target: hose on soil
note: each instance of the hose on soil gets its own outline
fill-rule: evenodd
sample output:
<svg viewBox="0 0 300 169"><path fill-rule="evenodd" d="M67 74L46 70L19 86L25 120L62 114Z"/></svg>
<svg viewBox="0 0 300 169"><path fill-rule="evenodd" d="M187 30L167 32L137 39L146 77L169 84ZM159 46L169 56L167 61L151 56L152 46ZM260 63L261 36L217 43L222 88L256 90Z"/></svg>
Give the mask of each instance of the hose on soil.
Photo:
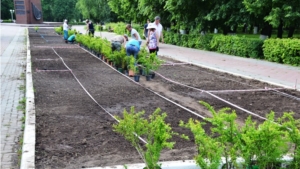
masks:
<svg viewBox="0 0 300 169"><path fill-rule="evenodd" d="M111 66L90 52L85 49L81 48L84 50L89 53L96 58L105 64L110 67L115 71L124 77L128 79L137 85L140 86L145 89L151 92L169 102L170 102L175 105L187 111L192 114L197 115L195 116L202 118L200 119L205 119L205 117L181 105L167 98L152 90L147 88L136 82L131 78L127 76L115 69Z"/></svg>
<svg viewBox="0 0 300 169"><path fill-rule="evenodd" d="M55 48L52 48L55 54L61 59L63 63L66 67L71 73L75 79L79 84L82 88L93 101L102 109L115 120L119 123L119 120L117 119L109 112L101 105L97 102L94 98L86 89L81 83L76 76L72 71L67 65L64 61L62 57L53 49ZM139 138L143 143L147 144L147 142L142 138L135 133L134 133L135 135L139 137Z"/></svg>
<svg viewBox="0 0 300 169"><path fill-rule="evenodd" d="M187 111L203 119L205 119L205 117L200 115L197 113L193 111L188 109L181 105L176 103L173 101L163 96L152 90L147 88L136 82L131 78L127 76L115 69L110 65L105 62L89 51L85 49L80 47L82 49L89 53L96 58L109 67L110 67L115 71L124 77L128 79L137 85L138 85L147 90L162 98ZM264 120L268 120L268 119L250 111L243 108L230 102L223 99L207 91L190 86L183 84L180 83L167 78L166 78L157 72L153 71L154 72L159 76L173 83L186 87L202 92L206 93L211 96L230 105L239 109L247 113L262 119ZM281 124L274 122L273 123L277 124L281 126ZM287 128L290 130L292 129Z"/></svg>

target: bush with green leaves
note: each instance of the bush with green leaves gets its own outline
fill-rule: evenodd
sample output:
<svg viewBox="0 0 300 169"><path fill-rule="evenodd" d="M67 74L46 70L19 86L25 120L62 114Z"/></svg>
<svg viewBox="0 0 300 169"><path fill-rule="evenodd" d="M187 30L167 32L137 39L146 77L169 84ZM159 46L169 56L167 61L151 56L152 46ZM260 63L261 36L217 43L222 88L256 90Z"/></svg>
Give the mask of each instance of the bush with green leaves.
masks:
<svg viewBox="0 0 300 169"><path fill-rule="evenodd" d="M293 158L292 165L291 163L290 167L296 169L300 169L300 119L294 119L293 114L295 114L291 112L289 113L284 113L284 115L278 120L281 125L281 129L286 131L287 132L287 136L289 140L291 147L289 148L293 149L293 153L291 154Z"/></svg>
<svg viewBox="0 0 300 169"><path fill-rule="evenodd" d="M298 39L268 39L264 41L263 50L264 55L266 60L274 62L288 64L296 66L299 66L300 64L300 40Z"/></svg>
<svg viewBox="0 0 300 169"><path fill-rule="evenodd" d="M136 149L142 158L146 165L146 169L158 169L159 167L158 163L160 156L161 151L165 148L172 149L175 143L169 141L172 137L172 136L178 134L173 132L170 125L165 122L165 118L167 117L167 113L161 113L161 111L158 107L149 117L149 119L144 118L145 111L141 111L137 112L135 110L132 106L129 113L125 109L123 112L123 118L115 117L119 120L118 124L113 125L114 131L124 136L126 140L130 142ZM141 144L139 137L144 138L147 143L145 147Z"/></svg>
<svg viewBox="0 0 300 169"><path fill-rule="evenodd" d="M288 139L286 136L286 131L282 130L280 125L276 121L274 117L276 115L272 112L267 115L267 120L257 126L256 122L252 121L251 117L249 116L246 121L244 126L242 128L241 142L241 146L240 151L241 151L241 155L245 160L245 164L248 166L253 166L253 161L255 161L257 166L261 168L271 168L281 163L281 159L288 151Z"/></svg>
<svg viewBox="0 0 300 169"><path fill-rule="evenodd" d="M263 58L263 54L262 50L263 40L236 36L235 35L231 36L219 35L215 35L212 39L210 43L210 47L212 51L217 51L221 53L238 56L256 58Z"/></svg>
<svg viewBox="0 0 300 169"><path fill-rule="evenodd" d="M236 121L237 117L234 111L229 112L229 108L222 109L217 112L208 104L204 102L200 102L208 108L213 115L213 117L204 119L211 124L210 131L205 131L203 127L206 123L201 123L196 120L190 119L188 123L180 122L180 126L189 128L192 132L194 136L195 143L198 149L198 154L195 158L197 164L202 168L215 169L219 167L222 163L221 157L225 157L225 165L222 167L226 169L233 168L250 168L257 167L267 169L273 168L281 164L283 156L289 152L293 152L294 161L292 163L292 168L300 168L299 162L300 131L300 120L295 120L291 113L286 113L276 121L274 111L267 115L267 120L260 124L258 124L249 117L248 117L243 126L239 125ZM244 164L237 164L237 158L241 156L244 160Z"/></svg>

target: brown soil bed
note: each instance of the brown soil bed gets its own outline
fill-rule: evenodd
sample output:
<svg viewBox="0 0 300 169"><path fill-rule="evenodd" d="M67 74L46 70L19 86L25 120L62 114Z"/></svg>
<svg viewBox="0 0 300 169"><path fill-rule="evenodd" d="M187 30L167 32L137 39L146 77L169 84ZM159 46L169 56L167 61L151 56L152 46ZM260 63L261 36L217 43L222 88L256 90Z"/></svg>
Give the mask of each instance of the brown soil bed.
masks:
<svg viewBox="0 0 300 169"><path fill-rule="evenodd" d="M196 66L188 65L177 65L175 66L162 66L157 72L164 76L164 77L189 86L208 91L231 90L263 89L265 88L279 88L279 87L260 82L256 80L246 79L228 74L214 71ZM277 117L281 116L284 112L288 112L292 111L295 112L295 118L300 118L300 100L295 99L285 95L286 94L300 98L300 92L294 90L282 89L274 91L258 91L236 92L211 92L215 95L223 99L259 115L265 117L265 115L271 111L275 112ZM203 92L202 93L193 89L190 89L177 84L172 83L161 77L157 77L153 83L158 83L161 85L165 86L166 92L174 92L180 95L193 98L200 101L200 100L208 102L217 109L229 107L237 111L241 119L248 115L244 112L225 103ZM147 86L151 86L151 81Z"/></svg>
<svg viewBox="0 0 300 169"><path fill-rule="evenodd" d="M112 126L116 121L106 113L87 95L73 76L70 71L52 71L67 69L60 59L55 53L54 50L59 54L81 83L97 102L112 114L121 116L123 110L135 106L137 110L146 110L146 117L158 107L168 114L167 121L176 132L186 134L192 138L189 131L178 126L180 120L186 121L190 118L201 120L195 116L149 91L137 85L82 49L75 45L63 43L61 36L57 36L52 29L40 29L38 33L31 29L29 29L33 70L45 70L43 71L34 71L33 76L35 92L36 116L37 128L36 133L36 168L81 168L142 162L134 148L121 136L113 131ZM193 66L164 66L158 71L167 77L180 82L207 90L241 89L258 88L266 86L273 87L262 83L212 71ZM150 88L172 100L206 117L211 115L204 107L197 103L198 100L205 100L217 108L223 108L227 105L204 94L168 82L157 76L152 81L146 82L142 76L140 84ZM267 109L289 111L286 109L292 110L299 114L299 107L296 101L270 92L256 92L247 94L241 93L225 93L216 95L257 112L264 116ZM196 153L193 140L187 141L175 136L172 140L177 142L173 150L164 150L159 160L181 160L192 159ZM249 115L238 111L240 122ZM208 123L204 128L208 131L209 127ZM228 80L229 76L235 80ZM44 38L37 34L42 34ZM274 104L269 104L272 100ZM47 41L44 39L52 39Z"/></svg>

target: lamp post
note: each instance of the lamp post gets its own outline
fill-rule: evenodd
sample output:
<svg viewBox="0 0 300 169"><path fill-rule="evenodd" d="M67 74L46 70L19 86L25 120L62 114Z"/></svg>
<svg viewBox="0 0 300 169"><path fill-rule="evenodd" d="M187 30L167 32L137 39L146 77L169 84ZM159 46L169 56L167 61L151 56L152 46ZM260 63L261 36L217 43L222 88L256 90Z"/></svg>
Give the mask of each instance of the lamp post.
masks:
<svg viewBox="0 0 300 169"><path fill-rule="evenodd" d="M12 21L13 23L13 16L14 10L10 9Z"/></svg>

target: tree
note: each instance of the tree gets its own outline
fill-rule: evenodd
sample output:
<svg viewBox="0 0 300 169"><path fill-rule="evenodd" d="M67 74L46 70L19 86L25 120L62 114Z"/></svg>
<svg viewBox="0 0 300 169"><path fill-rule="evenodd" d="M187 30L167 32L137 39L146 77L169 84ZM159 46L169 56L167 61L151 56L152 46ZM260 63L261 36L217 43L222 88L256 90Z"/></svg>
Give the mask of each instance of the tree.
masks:
<svg viewBox="0 0 300 169"><path fill-rule="evenodd" d="M247 10L248 11L253 14L257 17L263 19L265 23L263 28L261 34L271 36L271 33L272 27L278 27L278 32L279 32L277 36L280 38L282 37L282 30L283 26L290 27L289 37L291 37L295 29L297 22L299 25L300 17L300 5L299 0L292 0L288 1L282 0L259 0L261 1L253 0L243 0L243 2Z"/></svg>
<svg viewBox="0 0 300 169"><path fill-rule="evenodd" d="M65 19L67 19L70 21L76 19L76 20L80 18L80 14L75 10L75 5L77 1L78 0L67 0L63 1L57 0L42 0L42 4L43 18L45 21L56 21L61 22Z"/></svg>
<svg viewBox="0 0 300 169"><path fill-rule="evenodd" d="M108 0L78 0L77 4L76 2L76 7L81 13L84 18L89 18L96 22L103 21L108 21L114 18L114 15L111 15L111 10L109 6L108 5Z"/></svg>
<svg viewBox="0 0 300 169"><path fill-rule="evenodd" d="M133 21L137 21L137 18L139 18L138 5L138 0L108 0L108 4L112 11L116 13L120 19L123 19L128 22Z"/></svg>
<svg viewBox="0 0 300 169"><path fill-rule="evenodd" d="M41 1L42 5L43 19L45 21L53 21L53 11L52 13L53 7L53 0L43 0Z"/></svg>
<svg viewBox="0 0 300 169"><path fill-rule="evenodd" d="M209 10L208 14L204 17L209 21L213 21L217 24L214 25L222 28L223 32L223 34L227 34L230 31L236 32L236 30L239 24L249 24L250 20L250 16L241 0L215 0L211 10Z"/></svg>
<svg viewBox="0 0 300 169"><path fill-rule="evenodd" d="M181 27L185 28L187 25L192 26L190 27L199 25L204 26L206 22L207 23L204 17L208 12L208 9L211 9L212 5L211 1L207 1L189 0L190 1L182 0L167 0L164 8L171 13L171 15L170 20L174 22L175 22L175 29L179 29Z"/></svg>
<svg viewBox="0 0 300 169"><path fill-rule="evenodd" d="M11 16L10 9L13 9L14 11L14 1L10 0L1 0L1 19L11 19Z"/></svg>

